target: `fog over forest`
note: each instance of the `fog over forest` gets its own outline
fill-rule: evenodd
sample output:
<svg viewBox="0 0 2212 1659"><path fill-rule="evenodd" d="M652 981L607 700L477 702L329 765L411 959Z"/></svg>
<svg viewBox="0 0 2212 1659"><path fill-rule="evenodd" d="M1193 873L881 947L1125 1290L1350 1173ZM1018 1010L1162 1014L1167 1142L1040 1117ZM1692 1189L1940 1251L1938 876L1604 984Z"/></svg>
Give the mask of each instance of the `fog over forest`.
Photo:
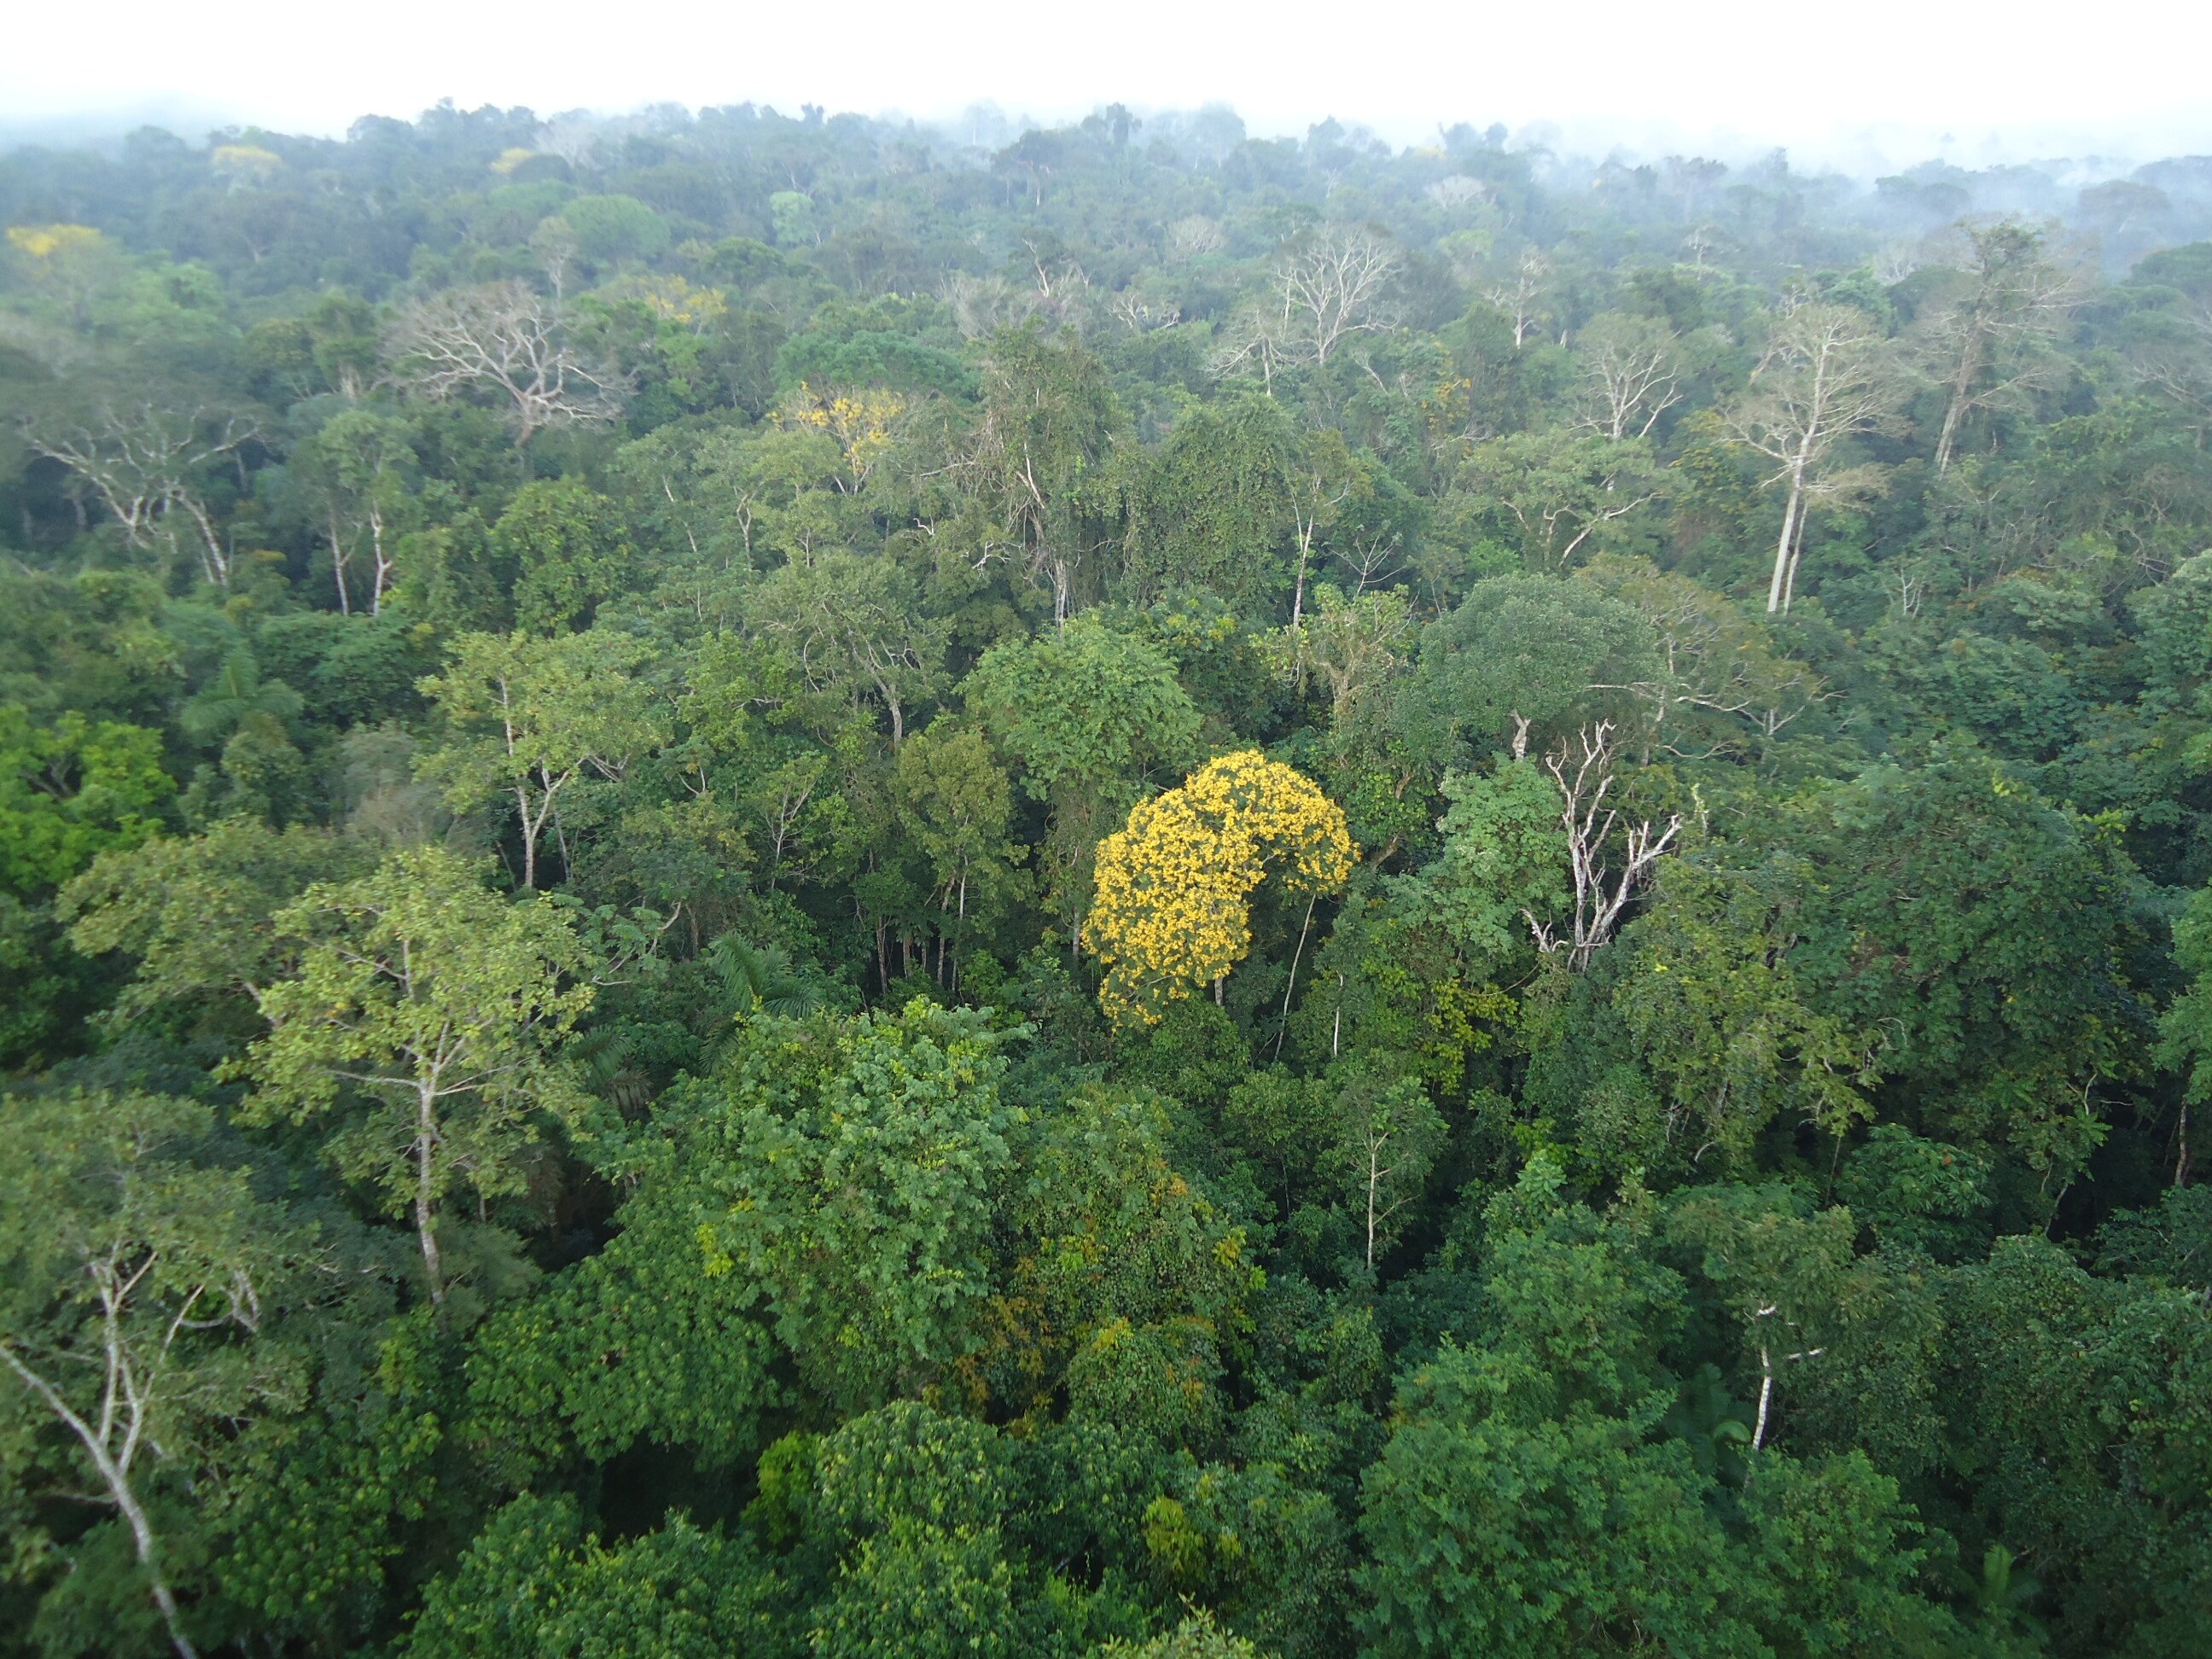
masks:
<svg viewBox="0 0 2212 1659"><path fill-rule="evenodd" d="M1857 137L1687 140L1692 121L1560 118L1409 129L1105 102L1047 125L1058 82L926 121L750 102L597 115L451 103L301 131L117 118L137 81L23 103L0 155L0 1658L560 1659L2212 1659L2212 154L2158 155L2160 59L2127 143L2032 143L1966 95L1924 143L1872 94ZM434 36L366 30L310 106ZM2094 75L2075 134L2125 131Z"/></svg>

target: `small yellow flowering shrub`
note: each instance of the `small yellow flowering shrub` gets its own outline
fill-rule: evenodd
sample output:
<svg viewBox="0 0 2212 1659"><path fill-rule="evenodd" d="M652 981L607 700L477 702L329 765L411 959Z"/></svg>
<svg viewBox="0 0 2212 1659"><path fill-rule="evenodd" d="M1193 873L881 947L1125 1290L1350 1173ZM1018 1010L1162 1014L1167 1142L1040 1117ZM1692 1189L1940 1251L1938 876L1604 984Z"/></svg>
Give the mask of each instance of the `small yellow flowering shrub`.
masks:
<svg viewBox="0 0 2212 1659"><path fill-rule="evenodd" d="M1108 967L1100 991L1101 1007L1115 1019L1157 1023L1163 1006L1223 976L1250 951L1249 897L1270 874L1278 874L1287 892L1320 894L1346 882L1357 854L1342 810L1303 775L1250 749L1209 761L1180 787L1133 808L1124 830L1103 840L1097 853L1095 902L1084 931L1085 943Z"/></svg>

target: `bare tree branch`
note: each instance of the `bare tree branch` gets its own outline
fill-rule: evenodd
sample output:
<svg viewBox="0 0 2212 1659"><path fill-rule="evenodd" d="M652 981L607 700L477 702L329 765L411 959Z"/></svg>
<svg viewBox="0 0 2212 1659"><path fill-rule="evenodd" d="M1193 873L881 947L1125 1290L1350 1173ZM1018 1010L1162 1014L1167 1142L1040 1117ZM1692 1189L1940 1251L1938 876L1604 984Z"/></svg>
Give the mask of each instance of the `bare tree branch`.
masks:
<svg viewBox="0 0 2212 1659"><path fill-rule="evenodd" d="M394 381L419 397L436 402L471 391L495 391L509 399L519 447L545 428L607 422L617 417L629 388L622 376L605 368L587 365L567 343L560 304L517 280L444 292L409 304L394 324L387 340Z"/></svg>
<svg viewBox="0 0 2212 1659"><path fill-rule="evenodd" d="M1553 926L1523 911L1538 950L1550 955L1565 950L1573 971L1585 971L1596 951L1611 940L1623 914L1682 827L1680 814L1671 815L1663 829L1656 831L1649 819L1630 823L1608 799L1616 781L1613 722L1602 721L1579 732L1580 760L1565 746L1544 756L1543 763L1560 791L1575 896L1571 936L1562 939ZM1620 866L1616 872L1611 861L1618 830ZM1516 740L1516 754L1527 740L1524 723Z"/></svg>
<svg viewBox="0 0 2212 1659"><path fill-rule="evenodd" d="M1787 613L1792 597L1807 510L1811 501L1871 493L1879 476L1865 467L1831 472L1827 465L1839 444L1854 434L1893 428L1905 397L1905 384L1893 361L1893 349L1870 316L1850 307L1822 303L1797 303L1781 316L1746 396L1726 416L1733 439L1778 464L1765 483L1786 486L1785 510L1767 602L1767 611Z"/></svg>
<svg viewBox="0 0 2212 1659"><path fill-rule="evenodd" d="M30 421L24 428L25 441L34 452L64 465L82 480L121 528L132 548L177 552L180 540L191 541L203 574L212 585L228 586L232 562L194 474L210 462L228 456L262 434L258 418L250 413L149 398L126 400L102 398L80 416ZM190 526L180 535L178 517Z"/></svg>

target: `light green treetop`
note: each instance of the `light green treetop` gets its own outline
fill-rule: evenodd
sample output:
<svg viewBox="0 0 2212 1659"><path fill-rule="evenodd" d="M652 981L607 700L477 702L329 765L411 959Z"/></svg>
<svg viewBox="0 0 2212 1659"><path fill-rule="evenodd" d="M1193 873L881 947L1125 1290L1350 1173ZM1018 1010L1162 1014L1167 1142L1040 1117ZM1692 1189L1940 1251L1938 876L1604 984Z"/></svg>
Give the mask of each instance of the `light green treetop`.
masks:
<svg viewBox="0 0 2212 1659"><path fill-rule="evenodd" d="M372 873L352 882L313 886L277 917L278 931L299 943L299 971L264 993L260 1006L271 1028L234 1069L255 1084L243 1115L248 1121L340 1120L328 1146L342 1173L380 1188L394 1211L412 1210L431 1298L442 1303L447 1289L435 1228L445 1199L463 1184L486 1198L521 1188L521 1155L537 1140L536 1114L573 1115L585 1100L559 1060L560 1048L595 993L578 980L586 955L567 919L546 899L513 902L485 889L469 864L440 848L397 851Z"/></svg>

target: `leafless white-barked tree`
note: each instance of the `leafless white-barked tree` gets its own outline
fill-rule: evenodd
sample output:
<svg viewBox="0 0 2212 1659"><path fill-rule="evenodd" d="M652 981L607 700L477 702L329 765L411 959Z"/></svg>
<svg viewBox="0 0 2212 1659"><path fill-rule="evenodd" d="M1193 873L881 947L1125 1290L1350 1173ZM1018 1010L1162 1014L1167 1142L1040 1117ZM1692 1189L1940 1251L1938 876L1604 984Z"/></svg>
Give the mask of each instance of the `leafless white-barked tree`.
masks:
<svg viewBox="0 0 2212 1659"><path fill-rule="evenodd" d="M25 441L33 451L68 468L116 521L132 548L178 554L189 544L206 580L218 586L228 586L232 559L207 503L203 475L209 465L230 457L262 432L258 416L194 402L142 398L99 399L76 415L31 422L25 428Z"/></svg>
<svg viewBox="0 0 2212 1659"><path fill-rule="evenodd" d="M1831 464L1839 446L1855 434L1893 428L1908 389L1893 348L1873 318L1850 306L1806 301L1794 306L1780 317L1745 396L1726 416L1733 439L1778 464L1766 483L1785 487L1785 507L1766 606L1769 613L1787 613L1792 599L1807 512L1812 501L1871 492L1879 477L1865 468L1835 469Z"/></svg>
<svg viewBox="0 0 2212 1659"><path fill-rule="evenodd" d="M1663 827L1627 818L1610 799L1616 781L1615 727L1610 720L1582 729L1576 744L1546 754L1542 763L1560 792L1575 902L1568 934L1524 909L1523 915L1539 951L1547 955L1565 952L1569 966L1577 972L1585 971L1595 952L1612 939L1626 910L1682 828L1680 814L1670 815ZM1518 726L1513 749L1517 758L1525 753L1528 723L1516 715Z"/></svg>
<svg viewBox="0 0 2212 1659"><path fill-rule="evenodd" d="M445 291L410 303L398 316L386 338L394 382L416 395L434 402L473 391L493 392L507 398L518 447L543 428L610 422L618 416L629 387L618 372L586 362L568 339L561 304L518 280Z"/></svg>
<svg viewBox="0 0 2212 1659"><path fill-rule="evenodd" d="M1593 319L1575 343L1574 355L1583 381L1583 408L1577 423L1617 443L1629 438L1648 436L1662 414L1680 400L1679 357L1673 332L1655 320L1615 313Z"/></svg>
<svg viewBox="0 0 2212 1659"><path fill-rule="evenodd" d="M1389 294L1401 268L1400 254L1389 243L1365 230L1328 226L1287 245L1269 270L1266 298L1247 307L1231 325L1224 346L1212 359L1217 374L1253 362L1268 382L1277 368L1291 366L1324 366L1348 337L1389 326Z"/></svg>

